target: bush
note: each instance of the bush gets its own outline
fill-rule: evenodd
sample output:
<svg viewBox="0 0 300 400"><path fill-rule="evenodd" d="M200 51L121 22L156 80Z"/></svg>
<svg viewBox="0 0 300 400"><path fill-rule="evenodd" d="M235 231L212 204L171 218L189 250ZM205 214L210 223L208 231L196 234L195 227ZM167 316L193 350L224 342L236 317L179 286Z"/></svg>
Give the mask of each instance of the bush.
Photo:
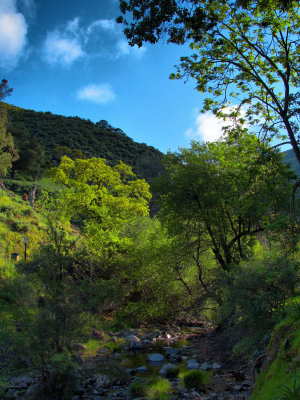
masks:
<svg viewBox="0 0 300 400"><path fill-rule="evenodd" d="M299 378L295 378L292 388L287 385L284 386L280 391L280 395L278 399L279 400L299 400L300 398L300 380Z"/></svg>
<svg viewBox="0 0 300 400"><path fill-rule="evenodd" d="M282 318L288 299L293 296L299 280L298 272L300 263L280 256L271 254L263 257L257 258L246 264L234 267L230 275L227 279L227 295L222 308L224 313L233 323L237 323L241 326L253 328L255 332L263 335L274 327L277 322Z"/></svg>
<svg viewBox="0 0 300 400"><path fill-rule="evenodd" d="M75 369L76 365L71 359L70 353L66 352L59 354L55 354L49 361L48 372L45 378L44 386L44 390L47 395L58 395L61 400L66 400L71 398L77 383L77 378Z"/></svg>
<svg viewBox="0 0 300 400"><path fill-rule="evenodd" d="M147 388L146 395L148 399L153 400L165 400L169 399L169 395L171 394L171 386L169 381L165 379L159 378L152 380L148 382Z"/></svg>
<svg viewBox="0 0 300 400"><path fill-rule="evenodd" d="M209 381L209 375L205 372L201 370L193 370L186 373L183 378L184 384L185 387L189 389L190 388L194 388L201 391L205 392L207 391L207 387L206 386Z"/></svg>
<svg viewBox="0 0 300 400"><path fill-rule="evenodd" d="M172 366L174 367L169 367L166 371L166 378L177 378L179 373L179 369L180 370L178 366Z"/></svg>
<svg viewBox="0 0 300 400"><path fill-rule="evenodd" d="M130 395L132 398L145 397L146 395L147 386L146 385L144 381L136 381L131 384L129 389L130 391Z"/></svg>

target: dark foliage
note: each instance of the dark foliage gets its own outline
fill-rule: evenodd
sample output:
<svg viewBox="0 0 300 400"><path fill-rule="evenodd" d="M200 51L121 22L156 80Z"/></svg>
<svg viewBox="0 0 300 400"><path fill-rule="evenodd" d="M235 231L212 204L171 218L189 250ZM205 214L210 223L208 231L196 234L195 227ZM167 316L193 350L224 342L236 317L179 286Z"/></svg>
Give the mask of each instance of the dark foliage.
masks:
<svg viewBox="0 0 300 400"><path fill-rule="evenodd" d="M62 155L80 154L82 158L87 158L96 157L105 158L110 165L115 165L121 160L132 167L137 176L149 180L158 175L163 168L162 163L163 154L156 149L143 143L136 143L120 129L114 128L106 121L102 120L96 123L76 117L65 117L47 112L37 112L7 105L9 124L9 128L12 133L17 132L17 136L21 138L20 127L24 127L24 134L30 142L35 142L37 146L41 146L45 154L46 161L45 166L49 166L58 165Z"/></svg>

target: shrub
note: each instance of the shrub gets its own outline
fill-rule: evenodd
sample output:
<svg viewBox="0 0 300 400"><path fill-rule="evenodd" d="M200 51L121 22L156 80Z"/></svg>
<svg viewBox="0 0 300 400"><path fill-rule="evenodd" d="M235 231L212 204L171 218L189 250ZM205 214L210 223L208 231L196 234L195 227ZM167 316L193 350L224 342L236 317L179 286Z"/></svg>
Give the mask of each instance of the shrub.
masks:
<svg viewBox="0 0 300 400"><path fill-rule="evenodd" d="M122 384L124 384L128 382L130 378L130 376L126 370L120 363L113 361L107 361L104 367L100 368L100 372L110 377L114 377L118 379Z"/></svg>
<svg viewBox="0 0 300 400"><path fill-rule="evenodd" d="M153 400L165 400L169 399L169 395L171 394L171 386L169 381L165 379L159 378L157 378L152 380L148 382L147 388L146 395L148 399Z"/></svg>
<svg viewBox="0 0 300 400"><path fill-rule="evenodd" d="M130 396L133 398L141 397L145 397L146 395L147 386L146 385L144 381L136 381L131 384L129 389L130 391Z"/></svg>
<svg viewBox="0 0 300 400"><path fill-rule="evenodd" d="M75 388L76 388L77 378L75 369L76 365L71 359L70 353L66 352L59 354L55 354L49 361L48 372L45 378L44 386L44 390L47 395L58 395L60 399L65 400L69 399L72 395Z"/></svg>
<svg viewBox="0 0 300 400"><path fill-rule="evenodd" d="M178 366L172 366L174 367L169 367L166 371L166 378L177 378L179 373L179 369L180 370Z"/></svg>
<svg viewBox="0 0 300 400"><path fill-rule="evenodd" d="M284 386L280 391L280 395L278 400L299 400L300 398L300 380L297 376L297 378L295 378L292 388L287 385Z"/></svg>
<svg viewBox="0 0 300 400"><path fill-rule="evenodd" d="M206 392L207 390L206 386L209 381L209 375L205 372L201 370L193 370L186 373L183 378L185 388L194 388L198 390Z"/></svg>

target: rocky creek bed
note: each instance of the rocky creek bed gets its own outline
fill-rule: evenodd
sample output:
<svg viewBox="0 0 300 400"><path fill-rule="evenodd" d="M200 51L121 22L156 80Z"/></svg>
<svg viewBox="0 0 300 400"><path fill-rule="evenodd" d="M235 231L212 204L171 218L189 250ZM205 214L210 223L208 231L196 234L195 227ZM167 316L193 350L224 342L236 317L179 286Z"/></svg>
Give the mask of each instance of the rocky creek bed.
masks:
<svg viewBox="0 0 300 400"><path fill-rule="evenodd" d="M137 380L145 380L155 376L165 377L164 372L169 364L178 366L181 371L200 369L208 371L211 376L206 393L184 387L182 378L169 378L172 389L171 400L185 399L205 400L249 399L252 384L251 375L248 367L239 360L233 361L230 357L230 351L211 325L202 323L184 330L178 327L166 329L158 329L147 331L129 329L121 332L110 333L110 339L106 339L107 342L123 342L118 351L113 353L104 347L100 348L96 355L86 356L84 346L78 344L78 354L77 359L81 364L76 372L80 383L73 392L72 400L88 399L93 400L105 399L110 400L124 400L131 399L129 386ZM21 376L10 378L10 384L5 396L6 399L25 399L30 400L40 398L36 396L40 386L40 377L30 374Z"/></svg>

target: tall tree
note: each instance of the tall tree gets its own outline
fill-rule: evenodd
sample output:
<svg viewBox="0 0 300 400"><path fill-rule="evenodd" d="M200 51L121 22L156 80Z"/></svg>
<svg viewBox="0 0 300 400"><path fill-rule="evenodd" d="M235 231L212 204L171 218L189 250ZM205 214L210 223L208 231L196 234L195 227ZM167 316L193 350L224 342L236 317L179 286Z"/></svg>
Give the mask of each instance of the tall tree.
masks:
<svg viewBox="0 0 300 400"><path fill-rule="evenodd" d="M11 95L13 89L9 87L8 82L6 79L2 79L2 81L0 85L0 102L6 97Z"/></svg>
<svg viewBox="0 0 300 400"><path fill-rule="evenodd" d="M199 279L203 279L201 267L201 253L212 252L219 266L225 271L229 271L232 263L248 257L255 235L264 231L268 223L280 212L286 200L285 195L291 186L287 182L293 175L281 161L280 155L266 149L255 136L242 132L236 140L230 137L224 142L201 144L193 142L190 149L183 149L178 153L169 153L166 159L167 175L157 186L162 206L161 214L171 233L184 238L185 247L192 254L199 270Z"/></svg>
<svg viewBox="0 0 300 400"><path fill-rule="evenodd" d="M49 173L53 181L64 188L59 196L65 218L74 223L79 227L93 250L103 257L126 245L127 239L122 233L126 225L139 216L148 215L148 201L151 197L149 186L145 180L137 179L130 167L121 162L113 167L108 166L105 160L96 158L82 160L80 159L73 160L64 155L58 168L51 169Z"/></svg>
<svg viewBox="0 0 300 400"><path fill-rule="evenodd" d="M3 79L0 85L0 186L6 191L8 190L4 187L3 178L11 167L13 162L18 159L18 154L15 148L12 136L7 130L7 114L5 106L1 102L5 97L10 95L13 90L9 87L6 79Z"/></svg>
<svg viewBox="0 0 300 400"><path fill-rule="evenodd" d="M300 100L297 90L300 84L299 62L300 58L300 40L298 32L300 27L299 1L259 0L255 1L191 0L132 0L128 1L120 0L120 8L123 14L131 13L131 24L122 17L117 21L125 23L125 33L131 45L137 44L141 46L144 40L155 44L161 37L166 36L169 42L180 44L189 41L194 54L181 58L181 64L176 74L172 74L171 78L193 77L196 81L198 90L203 93L212 93L213 98L207 98L203 110L211 110L223 118L222 107L228 106L229 99L239 106L245 106L248 123L259 125L262 133L267 137L279 136L284 141L288 141L292 146L299 163L300 159L299 131L298 124ZM232 117L238 116L237 109L233 109Z"/></svg>

